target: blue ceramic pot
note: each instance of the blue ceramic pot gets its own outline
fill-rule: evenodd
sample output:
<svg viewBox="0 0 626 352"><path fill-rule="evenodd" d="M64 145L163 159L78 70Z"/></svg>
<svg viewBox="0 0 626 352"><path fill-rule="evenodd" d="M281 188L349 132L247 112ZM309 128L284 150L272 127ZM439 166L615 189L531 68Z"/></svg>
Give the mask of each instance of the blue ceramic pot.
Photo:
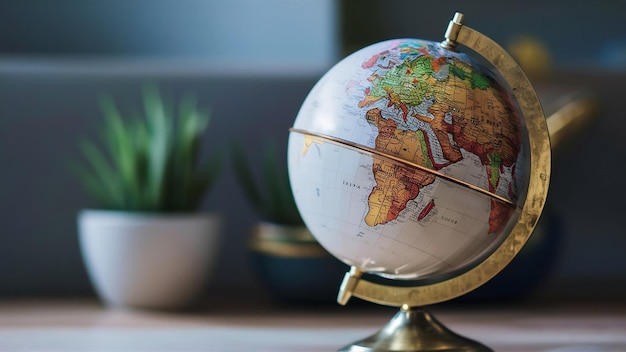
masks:
<svg viewBox="0 0 626 352"><path fill-rule="evenodd" d="M336 296L343 276L349 267L331 255L313 238L305 227L296 227L286 226L269 223L261 223L255 227L248 244L252 254L252 258L255 271L266 288L274 299L282 303L301 304L336 304Z"/></svg>

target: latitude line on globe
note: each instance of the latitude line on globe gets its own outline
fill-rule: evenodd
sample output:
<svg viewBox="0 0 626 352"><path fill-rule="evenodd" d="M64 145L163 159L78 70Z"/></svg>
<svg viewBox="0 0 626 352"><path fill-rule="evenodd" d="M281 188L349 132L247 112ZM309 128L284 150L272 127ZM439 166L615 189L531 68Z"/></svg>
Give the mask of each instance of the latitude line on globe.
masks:
<svg viewBox="0 0 626 352"><path fill-rule="evenodd" d="M468 188L475 191L496 199L514 208L518 208L516 204L508 199L464 181L458 179L440 172L398 157L388 153L384 152L343 139L291 127L289 128L289 132L297 133L310 136L324 140L333 144L343 146L358 152L364 152L368 154L379 156L397 163L408 165L429 173L446 180Z"/></svg>

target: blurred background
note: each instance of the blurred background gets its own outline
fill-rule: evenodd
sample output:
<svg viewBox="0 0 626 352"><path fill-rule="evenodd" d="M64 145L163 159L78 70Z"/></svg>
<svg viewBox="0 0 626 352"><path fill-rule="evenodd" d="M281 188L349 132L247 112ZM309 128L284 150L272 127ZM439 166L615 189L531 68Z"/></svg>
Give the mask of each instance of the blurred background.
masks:
<svg viewBox="0 0 626 352"><path fill-rule="evenodd" d="M285 155L287 131L308 91L327 69L350 52L374 42L399 37L414 37L440 41L455 10L465 13L465 24L489 36L508 49L528 39L547 61L531 78L547 111L555 111L570 93L592 97L599 107L594 122L555 151L553 175L546 214L551 218L544 257L531 259L542 265L521 270L519 275L543 278L533 293L560 297L626 295L626 233L622 216L626 211L626 161L624 95L626 91L626 2L615 0L584 2L553 0L514 2L490 1L453 1L423 2L404 0L383 1L295 0L187 0L81 1L5 0L0 3L0 297L81 296L94 295L80 255L76 226L77 211L94 206L68 165L79 157L78 139L95 136L103 121L97 98L106 92L115 98L122 110L141 109L141 87L146 83L156 83L165 97L176 99L189 92L197 95L200 107L212 110L212 119L203 149L227 149L233 141L242 141L250 159L260 158L260 146L269 139L275 142L279 156ZM202 208L219 213L224 221L217 268L210 285L213 293L247 292L262 286L254 270L245 241L252 227L259 219L240 189L227 159L216 186L203 202Z"/></svg>

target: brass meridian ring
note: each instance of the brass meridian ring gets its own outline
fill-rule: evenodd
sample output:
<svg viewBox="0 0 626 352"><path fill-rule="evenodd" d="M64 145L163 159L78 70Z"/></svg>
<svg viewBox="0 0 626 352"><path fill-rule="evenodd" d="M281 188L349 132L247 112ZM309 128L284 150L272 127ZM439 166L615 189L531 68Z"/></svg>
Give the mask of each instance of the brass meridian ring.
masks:
<svg viewBox="0 0 626 352"><path fill-rule="evenodd" d="M289 131L318 138L336 145L339 145L358 152L382 157L391 161L414 167L426 172L481 193L496 199L512 207L517 207L511 200L469 183L448 175L413 162L396 156L392 154L365 146L343 139L308 131L303 129L289 128Z"/></svg>
<svg viewBox="0 0 626 352"><path fill-rule="evenodd" d="M445 36L446 40L442 46L452 50L458 43L472 50L494 66L508 85L520 108L528 135L530 154L529 187L517 221L508 236L492 254L474 267L455 277L435 283L411 287L401 287L378 284L360 278L363 273L355 266L347 273L341 286L338 298L339 303L345 304L352 295L378 304L402 307L417 307L442 302L462 295L484 284L506 267L522 248L530 236L539 219L547 197L551 168L551 153L550 138L545 116L535 91L525 74L516 62L502 47L485 35L461 24L463 14L457 13L450 23Z"/></svg>

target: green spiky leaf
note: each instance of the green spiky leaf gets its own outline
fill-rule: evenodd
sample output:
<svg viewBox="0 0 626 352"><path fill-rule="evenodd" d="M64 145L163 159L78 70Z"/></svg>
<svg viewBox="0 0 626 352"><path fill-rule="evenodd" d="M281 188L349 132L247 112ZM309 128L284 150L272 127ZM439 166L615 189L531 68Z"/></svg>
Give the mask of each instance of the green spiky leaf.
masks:
<svg viewBox="0 0 626 352"><path fill-rule="evenodd" d="M295 204L290 186L286 166L284 163L279 162L275 145L267 143L263 151L262 159L257 163L261 168L261 174L263 187L259 186L255 178L255 174L250 166L244 150L239 144L234 144L231 149L231 155L232 163L236 177L243 190L245 195L259 215L265 220L281 224L297 226L304 224Z"/></svg>
<svg viewBox="0 0 626 352"><path fill-rule="evenodd" d="M89 141L81 141L80 146L83 155L87 161L86 166L74 168L89 193L99 202L101 207L109 209L137 211L170 212L191 211L198 208L202 198L215 182L221 166L221 153L217 153L206 162L200 161L202 137L208 128L209 114L199 111L196 107L196 99L192 97L183 98L176 111L163 102L156 86L150 85L143 90L144 115L127 119L119 112L111 96L103 96L100 100L100 105L105 118L105 127L102 134L102 148Z"/></svg>

